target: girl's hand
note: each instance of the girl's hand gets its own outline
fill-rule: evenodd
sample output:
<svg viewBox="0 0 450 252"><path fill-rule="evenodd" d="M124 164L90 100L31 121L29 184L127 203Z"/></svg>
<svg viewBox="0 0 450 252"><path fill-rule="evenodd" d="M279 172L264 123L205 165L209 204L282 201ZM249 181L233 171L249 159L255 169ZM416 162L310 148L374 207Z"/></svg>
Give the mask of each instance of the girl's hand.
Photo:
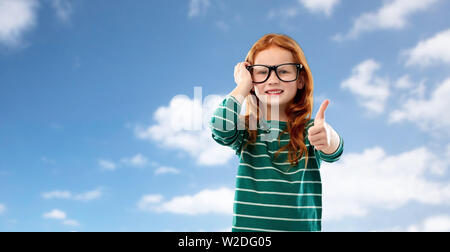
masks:
<svg viewBox="0 0 450 252"><path fill-rule="evenodd" d="M250 92L253 88L253 81L250 72L245 68L251 64L247 62L240 62L235 66L234 71L234 76L237 86L230 94L238 100L240 104L242 104L244 100L250 93ZM253 99L250 99L250 103L251 101Z"/></svg>
<svg viewBox="0 0 450 252"><path fill-rule="evenodd" d="M235 81L238 87L242 87L244 90L248 90L250 91L253 87L252 78L250 72L245 68L251 64L248 62L240 62L235 66L234 71L234 75Z"/></svg>
<svg viewBox="0 0 450 252"><path fill-rule="evenodd" d="M309 128L308 133L308 138L310 142L316 149L326 153L326 154L330 154L335 151L330 149L335 147L334 141L334 130L325 121L325 111L330 101L327 98L321 105L318 111L314 120L314 125ZM338 142L339 144L339 139Z"/></svg>

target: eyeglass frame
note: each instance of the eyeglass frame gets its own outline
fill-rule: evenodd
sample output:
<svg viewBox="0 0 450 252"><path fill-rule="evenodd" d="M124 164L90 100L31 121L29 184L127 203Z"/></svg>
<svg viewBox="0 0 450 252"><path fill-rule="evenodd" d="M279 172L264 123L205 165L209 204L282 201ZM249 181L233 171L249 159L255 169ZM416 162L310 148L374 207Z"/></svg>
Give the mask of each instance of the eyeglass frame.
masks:
<svg viewBox="0 0 450 252"><path fill-rule="evenodd" d="M270 66L266 65L258 64L247 66L246 65L246 69L250 72L250 69L254 67L255 66L263 66L268 68L269 70L269 72L265 80L260 82L256 82L252 80L253 83L256 84L260 84L266 82L269 78L271 74L271 73L273 69L277 77L280 81L287 82L292 82L297 80L301 71L304 70L304 66L302 64L296 63L284 63L282 64ZM294 80L290 81L285 81L280 78L277 71L278 67L283 65L293 65L297 67L296 77Z"/></svg>

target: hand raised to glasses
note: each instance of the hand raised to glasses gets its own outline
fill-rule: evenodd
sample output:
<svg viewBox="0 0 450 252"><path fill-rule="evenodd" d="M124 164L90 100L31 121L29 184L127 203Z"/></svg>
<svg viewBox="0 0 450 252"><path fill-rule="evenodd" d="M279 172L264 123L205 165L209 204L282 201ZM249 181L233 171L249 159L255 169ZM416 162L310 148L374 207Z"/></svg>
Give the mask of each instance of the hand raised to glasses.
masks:
<svg viewBox="0 0 450 252"><path fill-rule="evenodd" d="M236 64L234 70L234 78L237 85L251 89L253 87L253 83L252 78L250 72L245 68L251 64L248 62L240 62Z"/></svg>
<svg viewBox="0 0 450 252"><path fill-rule="evenodd" d="M237 87L229 94L233 96L242 104L242 103L247 95L249 94L253 87L253 81L250 72L245 68L251 64L248 62L240 62L235 65L234 70L234 77Z"/></svg>
<svg viewBox="0 0 450 252"><path fill-rule="evenodd" d="M325 112L330 102L327 98L321 105L318 111L314 120L314 125L308 129L308 138L310 142L316 149L328 154L334 153L337 149L339 145L339 137L332 127L325 122Z"/></svg>

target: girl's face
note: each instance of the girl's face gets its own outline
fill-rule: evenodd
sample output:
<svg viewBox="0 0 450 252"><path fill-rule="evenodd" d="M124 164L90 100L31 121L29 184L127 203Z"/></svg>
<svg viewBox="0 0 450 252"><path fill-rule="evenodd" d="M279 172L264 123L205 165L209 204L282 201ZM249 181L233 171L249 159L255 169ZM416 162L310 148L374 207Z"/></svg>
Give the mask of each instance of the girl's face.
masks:
<svg viewBox="0 0 450 252"><path fill-rule="evenodd" d="M273 105L277 104L281 110L283 108L295 97L297 90L303 88L304 82L300 74L296 81L288 82L281 81L276 75L275 71L271 71L269 78L264 83L254 84L254 87L256 95L263 105L267 106L268 110ZM296 63L295 59L290 51L277 46L272 46L260 52L256 55L254 65L259 64L271 66L286 63ZM266 91L277 89L283 90L281 94L270 94Z"/></svg>

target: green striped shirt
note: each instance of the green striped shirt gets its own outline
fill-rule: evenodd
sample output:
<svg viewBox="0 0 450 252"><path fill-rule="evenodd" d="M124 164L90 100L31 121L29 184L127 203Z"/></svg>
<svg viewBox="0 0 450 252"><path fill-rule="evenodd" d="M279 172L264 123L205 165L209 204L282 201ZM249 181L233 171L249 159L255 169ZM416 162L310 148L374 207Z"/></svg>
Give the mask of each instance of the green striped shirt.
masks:
<svg viewBox="0 0 450 252"><path fill-rule="evenodd" d="M322 201L322 186L319 168L321 161L334 162L339 159L343 151L343 140L340 135L340 143L336 152L332 154L326 154L315 149L309 142L308 138L304 137L306 146L308 150L308 162L305 170L305 153L296 167L291 167L287 158L288 150L282 151L275 160L275 153L283 146L289 143L290 138L288 133L283 134L279 145L278 136L286 127L288 123L280 121L266 121L259 123L257 128L258 132L256 143L250 144L240 153L249 136L246 130L242 127L243 123L239 116L241 105L233 96L228 94L213 114L209 126L212 131L212 138L219 144L231 147L239 157L240 161L236 178L236 186L234 203L232 231L321 231ZM306 137L308 128L313 125L315 120L311 119L305 128L304 135Z"/></svg>

